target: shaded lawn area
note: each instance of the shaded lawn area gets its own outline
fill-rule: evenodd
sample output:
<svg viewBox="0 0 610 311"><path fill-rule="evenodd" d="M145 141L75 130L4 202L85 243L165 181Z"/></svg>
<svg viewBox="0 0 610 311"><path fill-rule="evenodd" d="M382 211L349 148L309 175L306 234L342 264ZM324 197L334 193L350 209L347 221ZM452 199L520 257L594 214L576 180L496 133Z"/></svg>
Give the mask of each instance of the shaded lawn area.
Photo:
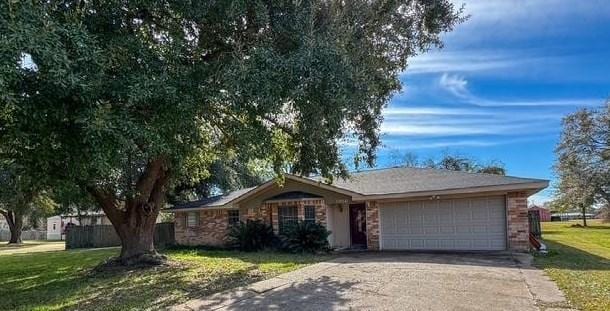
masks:
<svg viewBox="0 0 610 311"><path fill-rule="evenodd" d="M157 309L216 292L247 284L300 268L309 264L329 259L330 255L300 255L270 252L246 253L231 251L189 249L185 250L170 250L163 252L175 263L173 266L115 272L92 273L90 269L104 260L118 254L119 249L96 249L8 255L0 257L0 310L49 310L68 309L91 310L124 310Z"/></svg>
<svg viewBox="0 0 610 311"><path fill-rule="evenodd" d="M573 305L584 310L610 310L610 224L604 224L598 221L591 221L588 228L571 227L582 222L574 221L572 222L552 222L542 223L543 238L550 251L548 256L535 256L535 265L543 269L558 285L564 292Z"/></svg>

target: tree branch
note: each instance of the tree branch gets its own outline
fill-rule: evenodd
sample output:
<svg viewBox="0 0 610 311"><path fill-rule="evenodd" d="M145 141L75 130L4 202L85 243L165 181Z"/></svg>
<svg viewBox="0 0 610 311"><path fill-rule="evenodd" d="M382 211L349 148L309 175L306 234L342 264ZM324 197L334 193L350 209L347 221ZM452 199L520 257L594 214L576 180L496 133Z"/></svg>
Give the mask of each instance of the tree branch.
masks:
<svg viewBox="0 0 610 311"><path fill-rule="evenodd" d="M163 157L159 157L148 162L141 176L137 180L135 188L137 192L136 195L136 200L143 203L148 201L154 188L156 183L161 175L164 175L166 170L166 162Z"/></svg>
<svg viewBox="0 0 610 311"><path fill-rule="evenodd" d="M86 191L91 194L101 207L110 220L114 223L119 220L123 218L123 212L117 208L116 200L116 196L112 193L105 191L93 186L86 186Z"/></svg>
<svg viewBox="0 0 610 311"><path fill-rule="evenodd" d="M294 132L293 132L292 128L289 127L280 123L280 122L273 118L269 116L263 116L263 119L271 123L275 126L281 130L286 134L292 137L294 136Z"/></svg>

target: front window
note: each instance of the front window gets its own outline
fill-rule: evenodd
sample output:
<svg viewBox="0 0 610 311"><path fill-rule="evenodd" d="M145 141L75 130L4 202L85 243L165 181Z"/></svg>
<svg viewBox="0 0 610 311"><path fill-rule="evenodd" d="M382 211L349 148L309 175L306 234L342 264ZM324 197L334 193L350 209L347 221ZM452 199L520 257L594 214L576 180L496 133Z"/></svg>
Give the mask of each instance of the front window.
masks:
<svg viewBox="0 0 610 311"><path fill-rule="evenodd" d="M188 214L187 212L186 221L187 227L196 227L198 224L198 217L197 212L189 212Z"/></svg>
<svg viewBox="0 0 610 311"><path fill-rule="evenodd" d="M283 232L287 226L298 223L298 216L297 207L293 206L285 206L283 207L279 207L278 213L279 231Z"/></svg>
<svg viewBox="0 0 610 311"><path fill-rule="evenodd" d="M315 223L315 206L305 206L304 209L304 222L309 223Z"/></svg>
<svg viewBox="0 0 610 311"><path fill-rule="evenodd" d="M229 210L228 213L228 223L230 226L234 225L239 224L240 220L239 215L239 210Z"/></svg>

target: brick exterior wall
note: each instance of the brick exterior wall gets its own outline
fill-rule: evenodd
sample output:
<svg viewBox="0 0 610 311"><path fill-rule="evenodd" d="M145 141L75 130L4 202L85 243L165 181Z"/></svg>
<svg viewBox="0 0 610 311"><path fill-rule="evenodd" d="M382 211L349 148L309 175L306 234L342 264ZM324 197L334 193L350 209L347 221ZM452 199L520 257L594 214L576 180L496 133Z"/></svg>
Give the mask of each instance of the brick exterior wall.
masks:
<svg viewBox="0 0 610 311"><path fill-rule="evenodd" d="M226 243L226 235L228 231L228 210L207 210L197 212L199 216L199 222L196 227L186 227L186 218L187 212L177 212L175 219L175 238L177 243L183 245L202 245L221 246ZM527 212L527 192L513 192L506 195L507 212L507 223L508 249L514 251L529 251L529 226ZM315 213L316 221L326 226L327 222L326 205L323 199L313 199L311 200L301 200L264 203L261 207L248 209L246 215L242 215L242 220L261 220L272 225L275 233L279 232L278 213L278 206L297 206L299 220L304 220L304 206L315 206ZM379 238L380 234L379 225L379 205L377 201L367 201L366 206L366 220L368 249L379 250Z"/></svg>
<svg viewBox="0 0 610 311"><path fill-rule="evenodd" d="M366 216L367 238L367 248L371 250L379 250L379 237L380 233L379 228L379 205L377 201L366 201Z"/></svg>
<svg viewBox="0 0 610 311"><path fill-rule="evenodd" d="M247 214L245 219L242 219L242 221L251 220L257 220L262 221L268 224L271 223L271 206L267 204L263 204L263 206L255 208L250 208L247 210Z"/></svg>
<svg viewBox="0 0 610 311"><path fill-rule="evenodd" d="M226 242L226 235L228 231L228 210L206 210L204 211L194 211L199 217L197 226L189 227L186 224L186 219L188 212L177 212L175 218L175 235L176 243L182 245L198 245L223 246Z"/></svg>
<svg viewBox="0 0 610 311"><path fill-rule="evenodd" d="M213 210L193 211L199 215L197 226L192 227L188 227L186 219L188 212L176 212L175 217L175 235L176 243L182 245L198 245L221 246L225 245L227 241L227 235L229 227L228 222L228 210L224 209L220 210ZM315 212L316 222L327 225L326 212L326 205L323 199L312 199L308 200L284 201L269 203L264 203L260 208L251 208L245 211L246 215L240 215L241 221L250 220L261 220L268 224L271 224L276 234L279 230L278 217L278 206L297 206L299 220L304 220L304 210L305 206L315 206Z"/></svg>
<svg viewBox="0 0 610 311"><path fill-rule="evenodd" d="M527 194L524 192L507 193L507 220L508 242L508 248L513 251L529 251L529 225L527 211Z"/></svg>

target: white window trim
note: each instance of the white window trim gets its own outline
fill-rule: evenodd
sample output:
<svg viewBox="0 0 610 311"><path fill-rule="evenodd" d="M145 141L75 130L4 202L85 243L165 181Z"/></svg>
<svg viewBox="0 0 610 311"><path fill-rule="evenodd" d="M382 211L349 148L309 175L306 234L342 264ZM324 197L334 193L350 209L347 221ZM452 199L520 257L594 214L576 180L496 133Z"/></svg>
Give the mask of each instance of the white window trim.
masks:
<svg viewBox="0 0 610 311"><path fill-rule="evenodd" d="M197 212L187 212L185 218L185 223L186 227L191 228L199 226L199 213ZM189 217L195 216L194 221L195 222L191 223L189 221Z"/></svg>

